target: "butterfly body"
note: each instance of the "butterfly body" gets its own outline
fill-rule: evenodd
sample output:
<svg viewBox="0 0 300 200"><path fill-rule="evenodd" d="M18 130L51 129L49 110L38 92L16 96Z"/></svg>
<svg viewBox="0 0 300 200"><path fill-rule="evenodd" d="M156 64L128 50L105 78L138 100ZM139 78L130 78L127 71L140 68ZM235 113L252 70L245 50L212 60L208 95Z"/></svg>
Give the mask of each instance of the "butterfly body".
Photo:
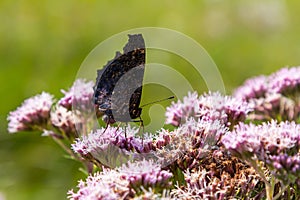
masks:
<svg viewBox="0 0 300 200"><path fill-rule="evenodd" d="M106 64L103 69L97 71L97 75L96 84L94 88L94 103L100 113L104 115L104 120L107 124L111 124L117 121L124 122L128 122L140 117L142 109L139 107L142 93L142 87L145 65L145 45L144 40L141 34L137 34L135 35L129 35L129 40L123 49L123 54L117 51L115 58Z"/></svg>

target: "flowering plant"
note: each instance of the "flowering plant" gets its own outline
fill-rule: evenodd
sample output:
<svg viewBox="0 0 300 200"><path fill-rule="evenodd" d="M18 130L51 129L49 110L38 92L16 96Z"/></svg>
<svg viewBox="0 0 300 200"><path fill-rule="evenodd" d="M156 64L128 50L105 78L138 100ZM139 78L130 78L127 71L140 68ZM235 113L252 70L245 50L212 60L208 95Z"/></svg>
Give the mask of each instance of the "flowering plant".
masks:
<svg viewBox="0 0 300 200"><path fill-rule="evenodd" d="M76 80L71 88L67 91L62 91L64 97L56 101L53 95L44 92L28 99L18 108L10 113L8 117L8 132L13 133L21 131L41 131L43 136L51 138L61 146L70 156L83 164L88 175L86 180L80 180L76 189L71 189L68 193L68 199L76 200L87 199L218 199L300 199L300 193L300 110L300 66L291 68L284 68L268 76L259 76L246 80L244 84L235 90L233 96L225 96L217 92L210 92L200 95L195 92L190 92L182 101L174 102L166 109L166 124L173 124L173 129L162 128L155 133L144 133L140 136L140 129L130 126L115 126L99 127L96 111L92 101L94 83L80 79Z"/></svg>

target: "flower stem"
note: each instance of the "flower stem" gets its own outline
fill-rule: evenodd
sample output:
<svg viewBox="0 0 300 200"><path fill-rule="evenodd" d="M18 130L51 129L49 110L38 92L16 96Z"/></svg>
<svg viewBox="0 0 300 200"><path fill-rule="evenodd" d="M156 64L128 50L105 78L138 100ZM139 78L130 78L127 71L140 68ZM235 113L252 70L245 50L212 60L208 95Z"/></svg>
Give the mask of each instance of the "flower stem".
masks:
<svg viewBox="0 0 300 200"><path fill-rule="evenodd" d="M52 138L58 145L64 149L66 153L68 153L71 157L72 158L78 160L79 160L77 156L62 142L59 138L53 137Z"/></svg>
<svg viewBox="0 0 300 200"><path fill-rule="evenodd" d="M283 184L281 184L281 189L279 193L275 195L277 196L274 197L274 200L279 199L283 193L283 192L287 190L288 194L288 198L286 199L290 199L290 188L289 187L290 183L288 182L283 188Z"/></svg>
<svg viewBox="0 0 300 200"><path fill-rule="evenodd" d="M266 190L266 192L267 200L275 200L275 198L273 199L274 188L275 184L275 179L274 177L270 177L270 184L268 181L268 184L265 184Z"/></svg>

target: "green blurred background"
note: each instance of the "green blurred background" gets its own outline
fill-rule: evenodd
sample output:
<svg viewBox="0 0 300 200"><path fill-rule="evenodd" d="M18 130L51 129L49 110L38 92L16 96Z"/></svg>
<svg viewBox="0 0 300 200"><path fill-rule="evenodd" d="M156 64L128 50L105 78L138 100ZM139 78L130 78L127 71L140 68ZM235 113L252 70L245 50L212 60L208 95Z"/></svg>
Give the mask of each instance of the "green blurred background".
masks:
<svg viewBox="0 0 300 200"><path fill-rule="evenodd" d="M67 190L75 186L78 179L84 177L78 170L79 164L64 157L64 152L55 144L47 138L40 137L40 133L28 133L8 134L6 117L9 111L16 109L24 99L46 90L60 98L60 88L68 88L73 82L79 67L86 56L97 44L114 34L133 28L150 26L170 28L181 32L191 37L201 44L209 53L221 72L228 94L248 77L261 74L268 74L284 66L294 66L300 64L300 2L295 0L288 1L278 0L244 0L240 1L210 0L192 0L188 1L170 0L164 1L160 0L144 1L131 0L125 1L107 1L101 0L74 1L68 0L62 1L12 0L0 0L0 90L0 194L9 200L22 199L27 200L42 199L65 199Z"/></svg>

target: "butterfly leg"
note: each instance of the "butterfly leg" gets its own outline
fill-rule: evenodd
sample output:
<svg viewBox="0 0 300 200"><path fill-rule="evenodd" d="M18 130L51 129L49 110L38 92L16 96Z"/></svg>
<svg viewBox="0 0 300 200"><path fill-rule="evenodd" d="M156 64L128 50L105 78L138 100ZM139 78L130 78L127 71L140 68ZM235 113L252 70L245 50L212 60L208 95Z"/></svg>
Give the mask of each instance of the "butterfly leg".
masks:
<svg viewBox="0 0 300 200"><path fill-rule="evenodd" d="M102 136L108 128L109 127L109 123L106 123L106 126L103 132L102 131Z"/></svg>
<svg viewBox="0 0 300 200"><path fill-rule="evenodd" d="M139 117L139 120L135 120L131 122L140 122L140 125L137 133L138 133L139 136L142 135L142 146L143 144L143 138L144 140L143 136L144 130L144 125L143 121L141 117ZM141 129L142 127L142 134L140 134Z"/></svg>
<svg viewBox="0 0 300 200"><path fill-rule="evenodd" d="M117 127L116 131L118 131L121 125L121 123L119 123Z"/></svg>
<svg viewBox="0 0 300 200"><path fill-rule="evenodd" d="M127 142L127 134L126 130L128 125L127 121L124 129L125 131L125 138Z"/></svg>
<svg viewBox="0 0 300 200"><path fill-rule="evenodd" d="M142 145L144 145L143 141L144 139L144 134L143 136L144 130L144 125L143 121L141 117L139 117L140 126L138 132L140 135L140 130L142 127Z"/></svg>
<svg viewBox="0 0 300 200"><path fill-rule="evenodd" d="M125 139L127 139L126 126L127 128L128 124L127 122L124 128L125 135ZM117 127L116 131L118 131L122 123L123 122L120 122Z"/></svg>
<svg viewBox="0 0 300 200"><path fill-rule="evenodd" d="M128 146L127 139L127 130L126 132L128 124L127 121L124 128L125 136L125 146Z"/></svg>
<svg viewBox="0 0 300 200"><path fill-rule="evenodd" d="M142 128L143 134L144 132L144 124L142 118L140 116L140 120L141 124L140 125Z"/></svg>

